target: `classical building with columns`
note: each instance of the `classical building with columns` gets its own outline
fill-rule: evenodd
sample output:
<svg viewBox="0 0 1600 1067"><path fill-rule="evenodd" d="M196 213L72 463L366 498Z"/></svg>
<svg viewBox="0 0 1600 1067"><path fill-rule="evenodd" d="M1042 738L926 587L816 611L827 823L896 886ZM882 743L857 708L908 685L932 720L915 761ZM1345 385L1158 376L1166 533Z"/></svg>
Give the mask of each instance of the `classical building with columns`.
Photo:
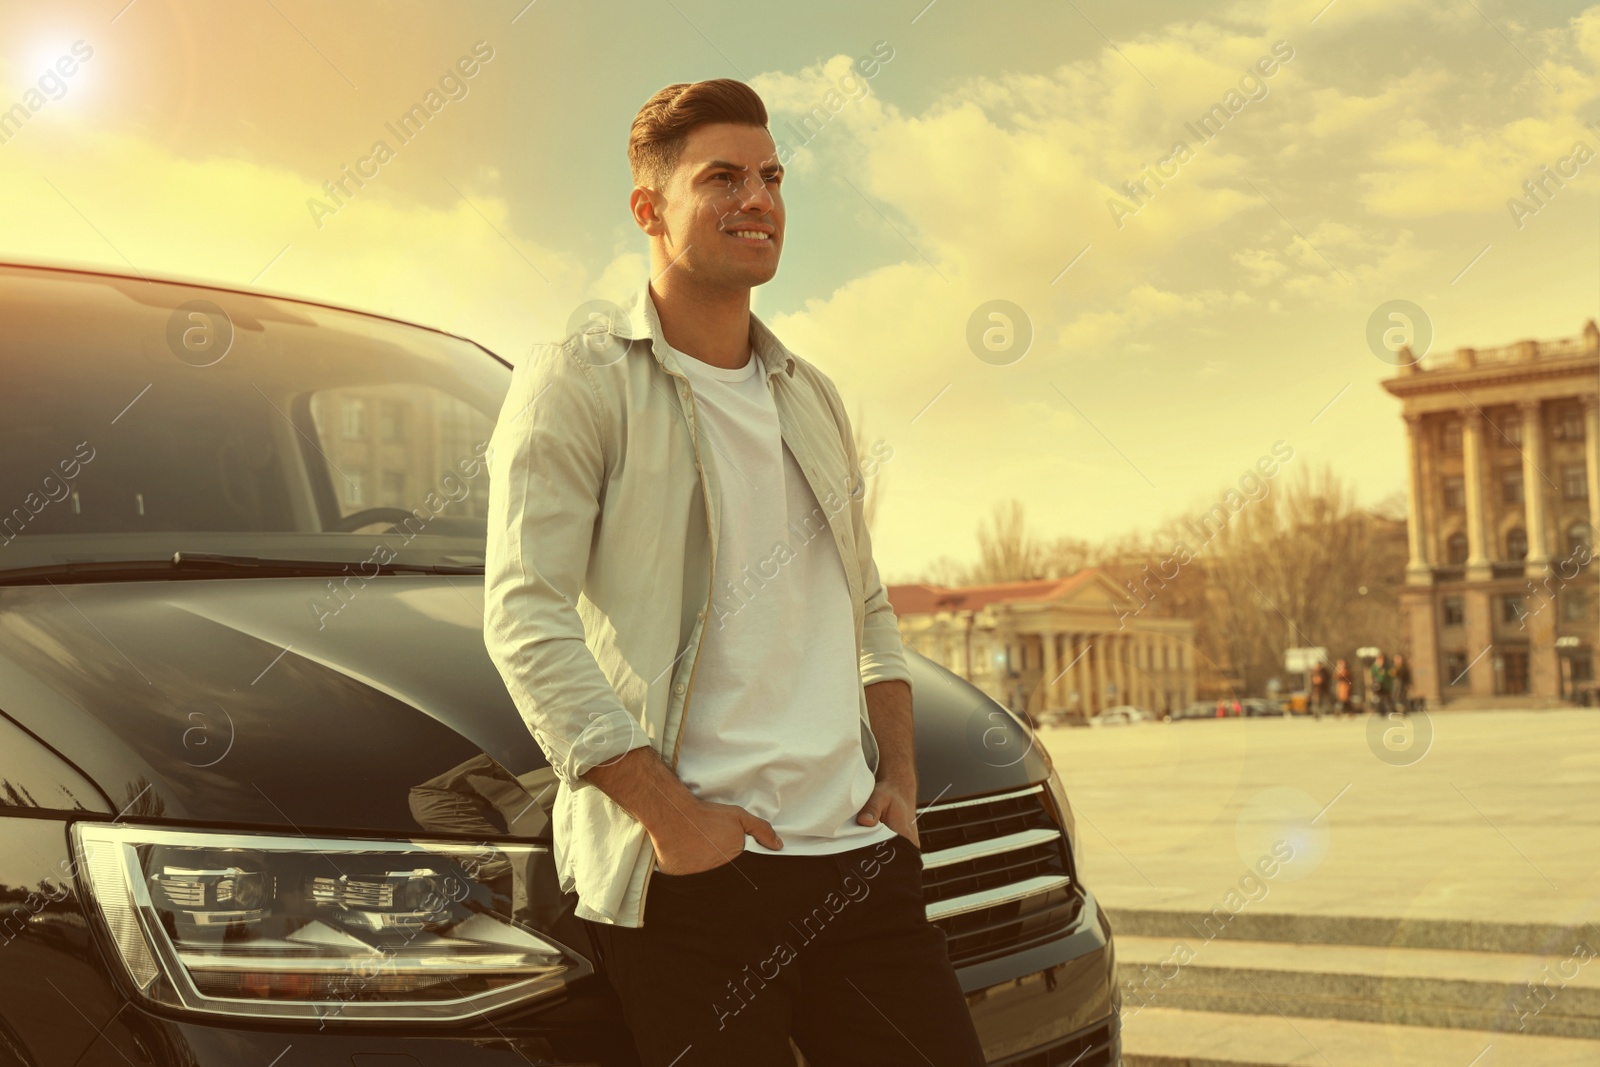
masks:
<svg viewBox="0 0 1600 1067"><path fill-rule="evenodd" d="M1086 717L1111 706L1131 704L1159 714L1194 702L1196 687L1194 625L1190 620L1134 612L1127 591L1097 568L1087 568L1065 578L951 588L925 584L891 585L887 592L908 645L968 680L1006 706L1038 716L1053 712Z"/></svg>
<svg viewBox="0 0 1600 1067"><path fill-rule="evenodd" d="M1407 362L1383 387L1402 401L1407 433L1409 557L1401 600L1417 686L1433 702L1462 696L1571 698L1575 687L1593 685L1600 565L1590 562L1600 518L1600 424L1596 417L1600 388L1600 331L1590 319L1580 336L1549 341L1527 340L1495 349L1460 349Z"/></svg>

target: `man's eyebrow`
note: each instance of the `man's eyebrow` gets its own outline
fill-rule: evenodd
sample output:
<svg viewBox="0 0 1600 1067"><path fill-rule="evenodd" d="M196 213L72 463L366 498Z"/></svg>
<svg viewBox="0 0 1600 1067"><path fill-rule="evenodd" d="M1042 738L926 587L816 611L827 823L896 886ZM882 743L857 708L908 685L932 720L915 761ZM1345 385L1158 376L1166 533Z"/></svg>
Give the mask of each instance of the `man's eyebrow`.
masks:
<svg viewBox="0 0 1600 1067"><path fill-rule="evenodd" d="M711 160L702 169L702 173L708 172L712 170L726 169L743 172L749 169L744 165L724 160ZM770 163L762 166L762 173L769 173L783 174L787 172L780 163Z"/></svg>

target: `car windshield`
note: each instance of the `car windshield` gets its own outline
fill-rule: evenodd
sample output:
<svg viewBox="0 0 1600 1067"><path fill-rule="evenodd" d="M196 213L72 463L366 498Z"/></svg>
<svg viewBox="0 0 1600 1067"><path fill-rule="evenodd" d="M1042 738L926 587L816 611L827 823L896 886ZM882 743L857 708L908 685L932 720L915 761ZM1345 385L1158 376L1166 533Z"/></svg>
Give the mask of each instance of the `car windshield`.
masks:
<svg viewBox="0 0 1600 1067"><path fill-rule="evenodd" d="M0 266L0 581L21 569L171 559L174 553L356 564L375 559L416 567L482 565L489 476L484 455L511 374L507 365L470 341L376 317L268 297L101 275Z"/></svg>

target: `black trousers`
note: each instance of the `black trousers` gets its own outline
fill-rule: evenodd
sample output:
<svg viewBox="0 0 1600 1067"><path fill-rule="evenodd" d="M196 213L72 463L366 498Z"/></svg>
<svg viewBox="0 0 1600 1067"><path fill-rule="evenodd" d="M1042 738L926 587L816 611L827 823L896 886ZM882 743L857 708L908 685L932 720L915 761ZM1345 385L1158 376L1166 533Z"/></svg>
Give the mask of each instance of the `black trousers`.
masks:
<svg viewBox="0 0 1600 1067"><path fill-rule="evenodd" d="M587 921L645 1067L794 1067L790 1035L813 1067L982 1067L985 1057L948 955L943 931L925 917L920 852L897 835L880 843L829 855L775 855L746 851L722 866L686 875L650 874L642 927L632 928Z"/></svg>

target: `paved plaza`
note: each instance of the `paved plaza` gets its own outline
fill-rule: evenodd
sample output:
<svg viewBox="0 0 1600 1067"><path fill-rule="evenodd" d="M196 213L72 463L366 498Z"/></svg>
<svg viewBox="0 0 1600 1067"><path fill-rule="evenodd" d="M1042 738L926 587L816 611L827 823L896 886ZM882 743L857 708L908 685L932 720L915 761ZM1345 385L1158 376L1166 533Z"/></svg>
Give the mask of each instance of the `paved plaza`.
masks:
<svg viewBox="0 0 1600 1067"><path fill-rule="evenodd" d="M1113 918L1124 999L1124 1050L1129 1067L1389 1064L1476 1067L1516 1064L1562 1067L1600 1063L1600 969L1588 965L1600 948L1600 710L1444 712L1425 719L1231 719L1043 731L1037 738L1055 757L1077 810L1080 869Z"/></svg>
<svg viewBox="0 0 1600 1067"><path fill-rule="evenodd" d="M1085 880L1110 909L1154 908L1209 911L1236 891L1258 912L1571 924L1600 918L1600 710L1442 712L1401 725L1370 718L1314 721L1296 718L1202 720L1114 727L1041 730L1037 738L1057 762L1077 813L1080 866ZM1293 854L1268 879L1257 865L1275 849Z"/></svg>

